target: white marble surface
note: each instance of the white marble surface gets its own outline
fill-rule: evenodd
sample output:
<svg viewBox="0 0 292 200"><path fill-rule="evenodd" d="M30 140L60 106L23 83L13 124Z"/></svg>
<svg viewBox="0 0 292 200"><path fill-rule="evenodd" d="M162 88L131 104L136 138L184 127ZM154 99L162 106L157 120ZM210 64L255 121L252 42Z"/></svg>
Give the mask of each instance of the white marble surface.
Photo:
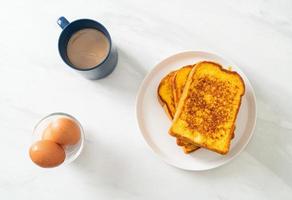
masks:
<svg viewBox="0 0 292 200"><path fill-rule="evenodd" d="M55 1L1 1L0 16L1 31L0 39L0 199L26 199L30 200L43 199L206 199L292 199L292 6L292 1L263 0L217 1L194 1L147 0L141 1L119 0ZM184 50L204 50L218 53L236 62L248 76L254 87L257 96L258 114L256 130L252 140L244 152L229 164L214 170L202 172L188 172L177 169L166 164L154 155L143 140L136 125L134 108L137 89L143 78L159 61L168 56ZM87 17L98 20L107 27L119 49L119 63L114 73L105 79L98 81L88 81L67 67L61 60L57 51L57 41L61 30L55 22L62 14L70 20ZM56 111L68 112L78 118L86 129L86 145L83 154L71 165L49 170L36 167L29 159L28 152L33 127L41 117Z"/></svg>

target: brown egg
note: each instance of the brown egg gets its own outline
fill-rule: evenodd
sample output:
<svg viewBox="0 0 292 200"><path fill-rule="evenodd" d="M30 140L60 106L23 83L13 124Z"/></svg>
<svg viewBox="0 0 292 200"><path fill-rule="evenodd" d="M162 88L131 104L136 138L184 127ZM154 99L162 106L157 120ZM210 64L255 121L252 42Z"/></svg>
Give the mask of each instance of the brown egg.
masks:
<svg viewBox="0 0 292 200"><path fill-rule="evenodd" d="M62 145L73 145L77 143L80 139L80 135L81 133L79 125L74 121L73 120L68 118L63 117L57 119L50 123L48 127L44 130L42 138L46 140L50 140Z"/></svg>
<svg viewBox="0 0 292 200"><path fill-rule="evenodd" d="M31 160L36 164L41 167L48 168L55 167L59 165L64 162L65 158L65 152L63 148L59 145L52 141L46 140L40 140L33 144L30 148L29 152Z"/></svg>

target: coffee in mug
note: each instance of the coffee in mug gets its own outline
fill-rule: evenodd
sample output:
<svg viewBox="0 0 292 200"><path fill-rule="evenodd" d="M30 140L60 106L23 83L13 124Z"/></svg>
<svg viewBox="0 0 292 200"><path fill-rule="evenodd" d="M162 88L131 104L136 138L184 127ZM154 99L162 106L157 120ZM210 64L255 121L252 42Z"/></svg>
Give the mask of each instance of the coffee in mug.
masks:
<svg viewBox="0 0 292 200"><path fill-rule="evenodd" d="M83 69L89 69L94 67L98 65L104 61L109 53L110 48L110 44L107 38L101 31L91 28L86 28L81 30L80 30L73 34L69 40L67 46L67 55L70 61L76 68Z"/></svg>
<svg viewBox="0 0 292 200"><path fill-rule="evenodd" d="M96 21L89 19L79 19L74 21L70 23L65 17L60 17L57 22L62 29L58 42L58 47L59 53L62 59L68 66L84 76L84 77L88 79L95 80L103 78L109 75L115 68L117 64L118 60L118 52L116 47L112 41L109 33L103 25Z"/></svg>

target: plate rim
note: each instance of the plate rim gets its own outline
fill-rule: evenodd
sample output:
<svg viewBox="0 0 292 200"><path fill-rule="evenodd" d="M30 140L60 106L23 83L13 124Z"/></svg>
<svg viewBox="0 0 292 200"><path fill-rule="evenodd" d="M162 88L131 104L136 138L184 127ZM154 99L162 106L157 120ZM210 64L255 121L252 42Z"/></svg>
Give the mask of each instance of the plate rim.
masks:
<svg viewBox="0 0 292 200"><path fill-rule="evenodd" d="M238 65L236 65L230 58L226 59L219 54L211 52L205 51L195 51L183 51L169 56L163 59L154 66L147 74L144 78L140 85L136 96L135 103L135 108L136 120L140 133L143 137L143 138L147 145L157 157L161 159L166 163L176 168L188 171L205 171L217 168L224 165L228 163L239 156L247 146L250 142L251 138L253 137L257 121L257 102L255 92L253 87L251 83L248 78ZM231 157L222 162L215 164L207 168L191 168L184 166L175 164L177 163L170 160L159 152L159 149L155 148L146 137L143 129L141 117L141 110L144 96L147 86L145 83L154 75L156 71L160 69L160 65L164 62L174 57L179 56L185 54L191 54L208 54L219 58L226 61L236 67L238 71L239 71L244 75L250 86L250 90L252 95L252 99L254 104L254 122L251 129L250 134L242 148Z"/></svg>

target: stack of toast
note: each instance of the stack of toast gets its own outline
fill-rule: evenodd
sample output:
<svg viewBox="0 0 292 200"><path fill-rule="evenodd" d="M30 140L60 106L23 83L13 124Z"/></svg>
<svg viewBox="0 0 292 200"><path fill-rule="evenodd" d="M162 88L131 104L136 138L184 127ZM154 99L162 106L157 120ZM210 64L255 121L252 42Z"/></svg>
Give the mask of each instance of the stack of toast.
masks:
<svg viewBox="0 0 292 200"><path fill-rule="evenodd" d="M233 71L224 69L221 65L213 62L205 61L192 65L185 66L166 75L161 81L158 87L158 98L168 117L172 120L172 124L169 130L169 134L176 137L177 145L181 146L185 153L190 153L202 147L221 154L226 154L229 150L231 140L234 136L235 124L236 119L241 103L241 99L244 94L245 88L244 83L239 74Z"/></svg>

